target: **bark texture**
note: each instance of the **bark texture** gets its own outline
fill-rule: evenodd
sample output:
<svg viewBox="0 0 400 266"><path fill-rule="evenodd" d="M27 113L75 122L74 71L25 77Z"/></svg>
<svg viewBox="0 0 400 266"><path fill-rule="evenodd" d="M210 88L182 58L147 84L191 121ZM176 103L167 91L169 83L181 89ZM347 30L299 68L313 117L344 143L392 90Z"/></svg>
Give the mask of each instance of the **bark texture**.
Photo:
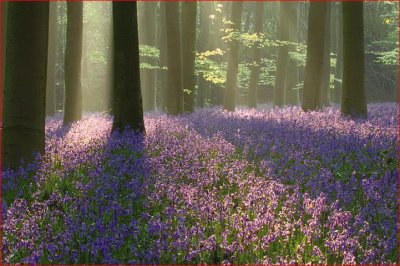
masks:
<svg viewBox="0 0 400 266"><path fill-rule="evenodd" d="M49 2L9 2L6 43L7 49L6 56L7 60L5 67L5 84L3 98L3 129L2 150L3 148L2 166L6 168L16 168L20 166L22 160L26 163L31 163L34 159L34 153L44 153L45 137L45 106L47 63L48 30Z"/></svg>
<svg viewBox="0 0 400 266"><path fill-rule="evenodd" d="M167 41L167 53L168 59L167 63L168 71L168 80L167 103L167 113L173 115L177 115L183 113L183 106L184 102L183 95L182 68L182 56L181 39L180 14L180 2L167 2L165 10L166 19Z"/></svg>
<svg viewBox="0 0 400 266"><path fill-rule="evenodd" d="M230 43L228 54L228 58L227 75L226 85L224 95L224 101L223 106L224 110L231 111L235 111L236 99L237 83L237 79L239 59L239 54L240 44L238 40L233 38ZM232 2L231 7L231 17L230 21L233 23L232 27L233 31L240 33L241 25L241 19L243 7L243 3L241 0L236 2Z"/></svg>
<svg viewBox="0 0 400 266"><path fill-rule="evenodd" d="M83 2L67 2L67 25L66 38L65 61L65 84L64 107L64 124L68 124L80 120L82 116L82 94L81 73L82 51L82 42L83 20Z"/></svg>
<svg viewBox="0 0 400 266"><path fill-rule="evenodd" d="M341 105L341 111L343 115L363 116L367 116L367 109L365 93L364 76L364 33L363 10L363 2L342 2L343 10L343 81Z"/></svg>
<svg viewBox="0 0 400 266"><path fill-rule="evenodd" d="M310 5L308 27L307 56L305 70L305 77L303 90L302 109L305 111L314 111L319 109L322 107L321 100L321 86L323 70L324 54L324 39L326 11L326 2L311 2Z"/></svg>

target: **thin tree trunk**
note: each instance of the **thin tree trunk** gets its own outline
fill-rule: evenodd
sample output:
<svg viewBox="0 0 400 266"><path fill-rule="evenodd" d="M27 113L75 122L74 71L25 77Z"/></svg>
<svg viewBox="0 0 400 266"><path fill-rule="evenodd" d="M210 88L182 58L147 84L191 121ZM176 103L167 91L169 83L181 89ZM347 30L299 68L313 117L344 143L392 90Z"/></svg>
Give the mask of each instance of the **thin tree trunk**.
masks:
<svg viewBox="0 0 400 266"><path fill-rule="evenodd" d="M240 44L237 39L230 40L230 49L228 53L228 57L227 76L226 84L224 96L224 107L223 105L224 110L235 111L236 99L237 83L237 79L239 59L239 54ZM232 2L232 6L231 21L233 23L232 27L234 31L240 33L241 25L241 18L243 6L242 0L237 2Z"/></svg>
<svg viewBox="0 0 400 266"><path fill-rule="evenodd" d="M113 22L114 36L113 34L114 43L113 47L114 51L113 55L114 72L113 76L114 96L115 106L113 125L112 127L113 131L118 130L123 130L127 127L138 132L145 132L144 126L142 100L140 84L140 67L137 14L137 2L113 2Z"/></svg>
<svg viewBox="0 0 400 266"><path fill-rule="evenodd" d="M158 93L159 97L157 97L158 106L162 111L166 111L167 105L166 107L167 99L166 101L167 95L167 71L164 69L167 65L167 51L166 28L166 24L165 11L166 1L160 1L159 18L160 35L158 45L160 52L159 66L160 68L157 73L158 89Z"/></svg>
<svg viewBox="0 0 400 266"><path fill-rule="evenodd" d="M343 12L343 82L341 108L341 112L345 115L367 116L367 109L365 93L364 76L364 33L363 10L363 2L342 2Z"/></svg>
<svg viewBox="0 0 400 266"><path fill-rule="evenodd" d="M211 15L213 2L208 2L204 1L199 3L200 7L200 29L198 47L199 52L204 52L210 49L210 43L211 25L209 16ZM209 89L210 84L204 79L202 75L198 75L198 87L196 101L196 105L202 109L205 105L206 93Z"/></svg>
<svg viewBox="0 0 400 266"><path fill-rule="evenodd" d="M182 2L182 45L182 54L183 62L183 78L184 100L184 112L194 112L194 98L196 82L195 75L196 37L196 28L197 6L197 2Z"/></svg>
<svg viewBox="0 0 400 266"><path fill-rule="evenodd" d="M43 153L45 145L45 108L46 86L47 62L48 31L49 19L49 2L8 2L7 45L5 71L5 82L3 104L3 134L2 147L3 151L2 164L4 168L16 168L20 166L22 160L26 163L31 163L34 159L34 153Z"/></svg>
<svg viewBox="0 0 400 266"><path fill-rule="evenodd" d="M57 30L57 2L49 2L49 20L48 53L47 73L46 94L46 115L50 116L54 115L56 111L55 98L55 90L56 82L55 78L56 66L56 58Z"/></svg>
<svg viewBox="0 0 400 266"><path fill-rule="evenodd" d="M167 2L165 12L166 18L167 40L168 62L167 66L168 68L168 81L167 104L167 113L173 115L177 115L183 113L183 94L182 71L182 59L181 36L179 9L179 2Z"/></svg>
<svg viewBox="0 0 400 266"><path fill-rule="evenodd" d="M288 55L289 49L288 45L283 45L278 48L278 55L276 71L276 75L274 91L274 96L273 100L274 106L282 107L285 103L285 94L287 70L288 60ZM280 41L289 41L289 36L290 32L288 20L289 16L289 11L292 3L286 2L280 2L279 9L279 23Z"/></svg>
<svg viewBox="0 0 400 266"><path fill-rule="evenodd" d="M257 97L259 77L260 72L261 56L262 51L260 47L258 47L258 42L253 48L253 57L252 61L254 65L253 65L251 69L249 89L248 102L248 107L253 108L257 107ZM255 28L254 32L260 36L263 32L264 2L260 1L254 4L255 10Z"/></svg>
<svg viewBox="0 0 400 266"><path fill-rule="evenodd" d="M8 6L8 2L2 2L4 1L1 2L2 8L2 30L1 34L2 40L2 86L4 89L5 71L6 52L6 48L7 42L6 43L7 36L7 26ZM0 109L0 117L1 115L1 107Z"/></svg>
<svg viewBox="0 0 400 266"><path fill-rule="evenodd" d="M82 41L83 19L83 2L67 2L67 23L65 59L65 93L64 116L64 124L68 124L80 120L82 116L82 94L81 73L82 51Z"/></svg>
<svg viewBox="0 0 400 266"><path fill-rule="evenodd" d="M158 46L157 45L157 35L156 14L156 10L157 2L142 2L143 10L139 26L142 28L140 38L140 43L146 45L154 47ZM143 101L143 107L144 111L150 111L155 110L156 106L156 70L152 69L141 69L141 82ZM156 65L156 60L153 58L143 58L142 62L147 63L151 65Z"/></svg>
<svg viewBox="0 0 400 266"><path fill-rule="evenodd" d="M286 86L286 96L285 103L289 105L297 105L299 102L299 91L296 87L299 81L299 68L295 60L289 60L287 65ZM298 43L298 36L299 32L298 21L298 12L299 2L292 2L288 11L289 35L289 41L293 43ZM289 51L294 51L294 48L289 48Z"/></svg>
<svg viewBox="0 0 400 266"><path fill-rule="evenodd" d="M326 10L326 2L311 2L310 5L308 27L307 57L306 61L304 85L302 103L302 109L305 111L314 111L321 108L321 97L320 95L321 91L322 73L324 57L324 38Z"/></svg>
<svg viewBox="0 0 400 266"><path fill-rule="evenodd" d="M327 6L325 26L324 47L324 54L323 73L321 85L321 104L326 107L330 106L330 74L331 66L330 68L331 38L331 2L327 2L326 4Z"/></svg>
<svg viewBox="0 0 400 266"><path fill-rule="evenodd" d="M341 99L342 84L343 68L343 31L342 16L342 12L341 3L339 3L339 7L337 9L337 30L335 33L337 37L337 53L335 71L334 93L334 102L336 103L340 103Z"/></svg>

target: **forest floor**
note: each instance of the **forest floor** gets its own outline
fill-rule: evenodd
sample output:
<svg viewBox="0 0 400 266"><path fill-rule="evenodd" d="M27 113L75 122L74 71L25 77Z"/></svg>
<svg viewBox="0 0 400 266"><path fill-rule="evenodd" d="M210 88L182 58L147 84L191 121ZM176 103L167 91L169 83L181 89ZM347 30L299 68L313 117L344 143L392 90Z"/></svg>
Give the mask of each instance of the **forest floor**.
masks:
<svg viewBox="0 0 400 266"><path fill-rule="evenodd" d="M370 104L368 119L350 119L341 116L337 108L328 108L323 112L304 113L298 108L267 108L263 110L240 110L230 113L215 109L200 110L190 115L175 117L154 113L145 115L146 136L138 135L128 131L110 134L112 117L103 115L90 115L69 127L63 127L59 117L48 118L46 125L46 155L30 166L16 171L3 171L2 184L3 262L20 263L219 263L321 263L325 264L344 263L397 263L398 167L398 123L397 104Z"/></svg>

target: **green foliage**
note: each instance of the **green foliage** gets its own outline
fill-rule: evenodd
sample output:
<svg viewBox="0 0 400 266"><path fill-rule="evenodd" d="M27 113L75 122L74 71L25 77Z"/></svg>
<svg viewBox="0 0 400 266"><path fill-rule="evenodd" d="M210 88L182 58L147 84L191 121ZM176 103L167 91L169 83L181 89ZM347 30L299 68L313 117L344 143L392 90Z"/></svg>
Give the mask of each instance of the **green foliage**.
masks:
<svg viewBox="0 0 400 266"><path fill-rule="evenodd" d="M155 58L158 59L160 55L160 50L155 47L147 45L145 45L141 44L140 46L139 44L139 53L141 57Z"/></svg>
<svg viewBox="0 0 400 266"><path fill-rule="evenodd" d="M384 52L375 52L374 54L378 55L377 56L376 62L382 63L382 64L390 66L398 66L399 59L398 55L399 57L398 41L396 45L397 47L392 50Z"/></svg>

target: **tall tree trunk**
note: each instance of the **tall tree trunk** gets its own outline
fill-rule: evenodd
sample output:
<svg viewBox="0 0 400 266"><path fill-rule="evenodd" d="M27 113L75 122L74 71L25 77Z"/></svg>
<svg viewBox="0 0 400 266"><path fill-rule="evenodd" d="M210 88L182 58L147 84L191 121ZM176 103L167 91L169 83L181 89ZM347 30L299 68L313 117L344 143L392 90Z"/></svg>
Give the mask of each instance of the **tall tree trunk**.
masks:
<svg viewBox="0 0 400 266"><path fill-rule="evenodd" d="M321 109L321 87L324 57L324 42L325 20L327 8L326 7L327 2L310 2L309 18L308 23L307 60L306 58L305 75L302 103L302 109L305 111L311 111Z"/></svg>
<svg viewBox="0 0 400 266"><path fill-rule="evenodd" d="M364 33L363 10L363 2L342 2L343 12L343 81L341 107L341 112L345 115L367 116L367 109L365 93L364 76Z"/></svg>
<svg viewBox="0 0 400 266"><path fill-rule="evenodd" d="M210 17L212 10L213 2L203 1L199 2L200 8L200 29L198 45L198 52L204 52L210 49L210 36L211 28ZM196 101L196 105L202 109L205 105L206 93L209 89L210 83L204 79L202 75L198 75L198 87Z"/></svg>
<svg viewBox="0 0 400 266"><path fill-rule="evenodd" d="M288 55L289 49L288 45L283 45L278 48L278 53L276 73L273 102L274 106L282 107L285 103L285 94L287 70L288 60ZM289 11L291 7L292 3L286 2L280 2L279 9L279 33L281 41L289 41L289 36L290 30L288 21L289 19Z"/></svg>
<svg viewBox="0 0 400 266"><path fill-rule="evenodd" d="M144 124L142 100L140 84L140 67L139 48L137 14L137 2L112 2L113 12L113 50L113 62L114 66L113 71L114 101L114 117L112 130L123 130L127 127L139 132L145 132Z"/></svg>
<svg viewBox="0 0 400 266"><path fill-rule="evenodd" d="M225 90L224 97L224 104L223 106L224 110L235 111L236 99L237 83L237 79L239 59L239 54L240 44L239 40L235 39L230 40L230 48L228 52L228 56L227 77ZM243 1L232 2L231 20L233 24L232 27L233 31L240 33L241 25L241 18L243 6Z"/></svg>
<svg viewBox="0 0 400 266"><path fill-rule="evenodd" d="M248 107L253 108L257 107L257 97L259 77L260 72L261 56L261 48L257 45L260 43L256 43L253 48L253 55L252 59L253 65L251 69L249 89L248 102ZM255 28L254 32L260 36L263 32L264 2L260 1L254 4L255 10Z"/></svg>
<svg viewBox="0 0 400 266"><path fill-rule="evenodd" d="M182 59L181 36L180 17L179 13L180 9L180 2L167 2L165 11L166 11L167 44L168 58L168 81L167 104L167 113L173 115L177 115L183 113L183 94L182 71Z"/></svg>
<svg viewBox="0 0 400 266"><path fill-rule="evenodd" d="M83 2L67 2L67 27L66 38L65 63L65 92L64 115L64 124L68 124L80 120L82 116L82 94L81 73L82 51L82 41L83 19Z"/></svg>
<svg viewBox="0 0 400 266"><path fill-rule="evenodd" d="M56 82L55 78L56 70L56 56L57 32L58 25L57 16L57 2L49 2L49 16L48 51L47 75L46 92L46 115L50 116L54 115L56 111L55 98L55 92Z"/></svg>
<svg viewBox="0 0 400 266"><path fill-rule="evenodd" d="M1 13L2 17L2 30L1 34L2 40L2 59L1 57L2 63L2 79L1 77L2 83L2 88L4 88L4 84L5 76L4 77L5 71L6 51L6 47L7 41L6 43L7 31L7 26L8 6L8 2L3 2L2 0L1 5L2 9ZM1 109L0 111L0 118L1 116Z"/></svg>
<svg viewBox="0 0 400 266"><path fill-rule="evenodd" d="M289 59L287 66L286 85L286 96L285 103L289 105L297 105L299 102L299 91L296 87L299 81L299 68L296 61ZM293 43L298 43L299 28L298 25L298 15L299 3L295 2L291 2L288 11L289 37L289 41ZM294 51L294 48L289 48L289 51Z"/></svg>
<svg viewBox="0 0 400 266"><path fill-rule="evenodd" d="M160 52L159 66L160 68L157 73L158 91L158 97L157 98L158 106L162 111L166 111L167 105L166 107L167 99L166 101L167 95L167 71L164 69L167 65L167 50L166 27L166 22L165 24L166 19L165 15L166 11L165 12L166 2L164 1L160 1L159 17L159 21L160 35L158 45Z"/></svg>
<svg viewBox="0 0 400 266"><path fill-rule="evenodd" d="M195 67L196 45L196 28L197 6L197 2L182 2L182 44L182 48L183 78L184 100L184 112L194 112L194 98L196 82L195 75Z"/></svg>
<svg viewBox="0 0 400 266"><path fill-rule="evenodd" d="M140 43L146 45L154 47L158 46L157 45L157 29L156 20L157 2L142 2L143 12L141 17L139 26L142 30L140 32ZM156 70L152 69L141 69L141 84L143 100L143 107L144 111L150 111L155 110L156 104ZM143 58L142 62L147 63L151 65L156 65L156 59L152 58Z"/></svg>
<svg viewBox="0 0 400 266"><path fill-rule="evenodd" d="M34 153L43 153L45 144L45 106L46 86L49 9L49 2L10 2L8 5L7 46L5 70L5 83L3 103L3 139L2 144L3 152L2 165L6 168L10 167L15 168L19 167L22 159L26 164L34 160Z"/></svg>
<svg viewBox="0 0 400 266"><path fill-rule="evenodd" d="M324 107L330 106L330 71L331 69L330 64L331 42L331 2L326 3L327 7L325 24L324 47L324 57L323 70L321 86L321 102L322 106L326 106Z"/></svg>
<svg viewBox="0 0 400 266"><path fill-rule="evenodd" d="M336 30L337 30L335 33L337 37L337 50L335 71L334 92L333 98L335 103L340 103L341 99L342 82L343 66L343 31L342 16L342 12L341 3L338 3L339 6L336 11L337 11L337 23L336 21L337 26Z"/></svg>

